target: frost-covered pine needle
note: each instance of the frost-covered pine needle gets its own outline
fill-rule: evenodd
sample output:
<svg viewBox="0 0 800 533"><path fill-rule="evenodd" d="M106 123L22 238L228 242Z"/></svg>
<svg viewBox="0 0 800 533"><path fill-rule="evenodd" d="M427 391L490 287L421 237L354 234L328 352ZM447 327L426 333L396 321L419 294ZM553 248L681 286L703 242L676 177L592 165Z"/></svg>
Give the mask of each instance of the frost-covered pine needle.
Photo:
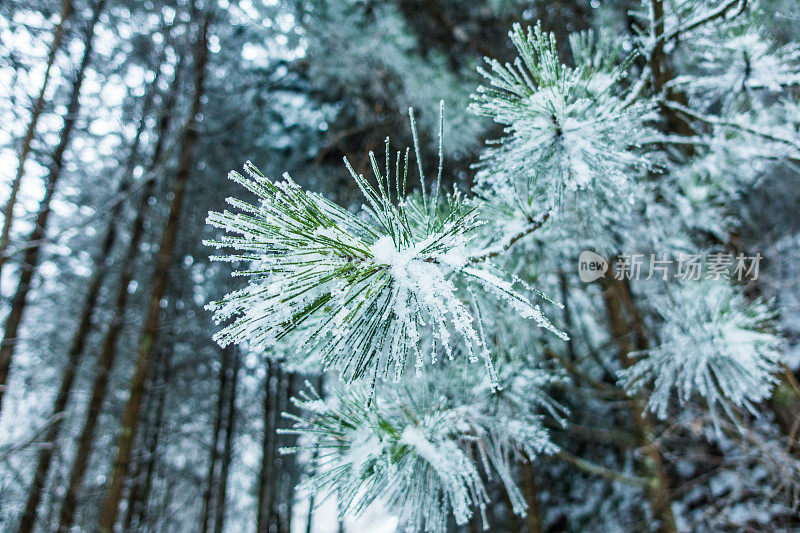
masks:
<svg viewBox="0 0 800 533"><path fill-rule="evenodd" d="M385 163L382 168L370 152L375 185L356 172L345 158L345 164L366 199L362 218L316 194L302 189L287 175L277 183L262 175L250 162L245 166L246 176L233 172L229 176L259 198L257 206L235 199L227 200L237 211L211 212L206 222L231 234L206 244L234 252L216 259L245 262L250 267L235 274L250 277L248 285L209 305L217 322L229 322L215 337L220 344L245 342L260 350L271 346L289 334L300 334L303 350L320 358L325 368L335 368L347 382L365 377L399 380L410 364L419 369L438 354L423 348L435 343L450 360L462 352L472 361L483 360L492 375L492 361L465 293L455 281L458 277L504 301L523 316L563 337L534 305L496 267L471 261L466 252L482 222L457 191L444 196L439 193L443 155L440 142L439 169L433 193L427 191L421 163L417 162L421 194L406 195L410 151L391 153L387 138ZM411 112L415 153L420 154L416 126Z"/></svg>
<svg viewBox="0 0 800 533"><path fill-rule="evenodd" d="M445 532L450 514L458 524L465 524L476 511L482 513L489 502L483 479L498 476L508 494L515 513L524 516L527 510L524 499L514 480L514 468L521 452L531 458L556 451L536 411L543 410L559 417L562 409L539 391L553 378L540 371L529 369L522 372L503 372L503 394L495 395L485 388L486 378L470 373L476 382L469 385L479 401L469 402L459 395L458 387L448 388L441 371L433 377L404 384L380 387L373 403L364 408L370 393L365 386L354 385L338 390L324 402L311 387L292 401L304 411L302 416L286 415L296 423L287 433L302 436L300 448L283 449L283 453L293 453L301 448L316 451L312 474L305 488L316 494L328 492L337 494L346 512L357 514L379 498L409 531Z"/></svg>
<svg viewBox="0 0 800 533"><path fill-rule="evenodd" d="M642 355L642 359L622 374L623 387L634 389L652 383L652 392L649 397L648 408L662 418L666 417L673 391L677 391L677 398L682 404L699 394L713 410L719 406L730 415L732 406L754 411L755 405L770 396L781 357L781 339L771 331L770 322L774 315L764 303L749 303L736 289L721 281L703 281L685 284L672 297L659 300L657 307L665 322L661 328L661 344Z"/></svg>
<svg viewBox="0 0 800 533"><path fill-rule="evenodd" d="M620 47L610 45L606 36L589 33L580 34L571 40L575 67L570 67L560 62L554 35L543 32L540 25L524 31L518 23L509 34L519 54L512 64L487 59L490 70L479 69L490 85L478 88L472 110L506 126L506 136L492 144L483 157L481 182L493 182L497 188L510 187L519 195L532 195L536 189L546 189L551 202L558 206L564 192L587 190L592 194L611 195L627 194L633 168L648 166L647 161L633 151L644 129L643 122L654 108L652 102L640 98L628 104L618 90L631 58L614 65Z"/></svg>

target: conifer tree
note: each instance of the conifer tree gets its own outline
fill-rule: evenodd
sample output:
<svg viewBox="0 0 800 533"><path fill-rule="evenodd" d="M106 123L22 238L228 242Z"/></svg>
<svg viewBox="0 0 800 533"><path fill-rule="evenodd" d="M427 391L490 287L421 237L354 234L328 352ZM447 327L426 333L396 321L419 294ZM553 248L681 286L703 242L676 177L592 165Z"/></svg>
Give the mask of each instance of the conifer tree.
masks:
<svg viewBox="0 0 800 533"><path fill-rule="evenodd" d="M711 426L735 441L755 432L741 418L770 396L781 370L781 345L768 304L744 296L733 278L713 282L711 270L671 288L654 283L640 287L624 274L626 247L639 243L656 244L670 257L695 250L712 258L716 244L697 237L674 217L693 199L672 177L700 171L703 157L735 157L730 139L762 140L745 158L793 158L797 146L784 126L758 127L746 104L718 91L737 78L746 89L782 92L793 80L794 51L791 46L768 55L775 64L767 81L748 66L736 73L727 45L700 52L681 65L688 73L677 76L671 55L676 40L711 33L710 43L754 43L752 36L736 40L762 6L742 1L675 5L654 1L636 15L647 30L635 39L638 50L629 53L631 43L604 30L571 34L567 62L555 36L538 25L513 27L509 36L519 56L506 64L492 59L480 72L488 83L475 91L472 110L503 125L503 136L486 147L471 192L443 191L445 127L439 126L438 165L425 163L413 112L411 118L411 149L394 150L387 139L382 159L369 152L370 179L343 160L365 201L358 215L299 185L287 174L280 180L269 179L248 162L245 176L232 172L230 177L258 198L256 204L229 198L233 211L209 213L208 223L229 233L206 244L231 251L217 259L241 265L235 274L249 278L247 285L208 306L225 326L215 337L223 346L232 342L286 356L294 364L335 371L341 379L328 400L311 388L294 399L304 415L287 414L315 457L307 490L334 493L343 513L358 513L380 499L412 530L445 531L451 516L460 525L476 518L485 524L491 500L485 478L496 476L514 513L523 516L536 506L529 479L523 492L516 468L518 456L559 458L584 471L644 487L654 530L678 531L666 457L657 436L658 419L667 419L676 405L705 405ZM576 255L584 242L610 257L602 281L602 313L592 328L606 330L617 357L594 354L612 383L598 382L585 362L575 360L576 332L555 327L557 303L547 295L552 284L537 269ZM625 400L637 450L638 477L627 476L570 454L560 434L570 435L571 410L552 393L576 380ZM747 184L719 179L715 197L689 208L699 216L722 211L731 194ZM587 285L570 297L597 302ZM516 331L511 345L501 338L506 329ZM435 180L425 181L425 168L436 168ZM656 309L642 310L642 292ZM569 359L552 346L570 346ZM521 319L531 319L537 328L525 328ZM576 339L590 346L594 338Z"/></svg>

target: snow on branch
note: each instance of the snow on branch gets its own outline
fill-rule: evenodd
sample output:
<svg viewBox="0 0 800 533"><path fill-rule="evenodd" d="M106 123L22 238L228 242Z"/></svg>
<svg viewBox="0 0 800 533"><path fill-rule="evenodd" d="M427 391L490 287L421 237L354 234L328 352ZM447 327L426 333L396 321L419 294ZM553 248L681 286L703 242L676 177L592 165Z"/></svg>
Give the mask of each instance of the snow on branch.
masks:
<svg viewBox="0 0 800 533"><path fill-rule="evenodd" d="M399 380L412 361L417 370L443 352L449 360L462 352L472 362L483 361L494 383L493 362L476 317L457 278L508 303L523 316L565 338L517 288L519 284L492 265L475 263L466 253L481 224L476 209L469 207L461 193L440 194L443 155L441 141L436 186L428 192L419 155L419 143L412 111L411 123L420 182L419 194L406 194L410 151L392 153L387 139L384 166L370 153L375 185L344 162L367 201L360 217L318 195L304 190L287 175L277 183L264 176L250 162L245 166L246 176L234 172L229 176L259 198L257 206L235 199L227 200L236 212L210 212L207 222L228 234L206 244L234 252L216 259L246 263L249 267L234 274L249 277L249 285L210 305L217 323L229 322L215 337L220 344L248 342L255 349L266 349L290 334L299 335L303 353L318 356L324 368L334 368L346 381L381 378Z"/></svg>
<svg viewBox="0 0 800 533"><path fill-rule="evenodd" d="M641 360L622 374L622 385L632 391L652 383L652 391L649 397L648 408L663 418L667 413L673 391L677 391L677 398L683 404L698 394L713 408L720 407L731 415L733 406L755 412L755 406L770 395L781 360L781 340L771 329L770 323L774 315L764 303L749 302L733 287L722 281L703 281L686 284L673 295L662 298L657 307L665 322L661 329L661 344L643 354Z"/></svg>
<svg viewBox="0 0 800 533"><path fill-rule="evenodd" d="M589 194L610 196L628 192L632 169L649 167L648 161L635 153L636 141L646 129L644 123L654 110L653 102L647 99L625 102L621 85L633 56L622 57L620 45L605 34L589 32L576 35L569 41L575 66L568 66L560 62L554 35L543 32L540 25L524 30L516 24L509 35L519 54L511 64L488 59L489 70L479 69L490 85L479 87L473 98L472 110L506 126L506 136L492 144L483 157L481 180L499 189L510 186L519 194L529 193L529 189L546 189L545 195L555 207L560 205L563 193L584 190Z"/></svg>
<svg viewBox="0 0 800 533"><path fill-rule="evenodd" d="M497 474L516 514L524 516L528 507L514 479L514 468L521 453L530 458L558 452L537 412L544 412L560 421L564 410L540 390L558 378L544 371L530 368L506 369L502 377L503 394L491 394L485 387L486 380L475 376L449 388L443 372L424 379L381 388L374 401L365 408L371 393L363 386L338 387L324 402L310 385L292 401L304 412L302 416L284 415L295 422L292 428L283 432L304 437L298 447L282 449L282 453L294 453L303 449L317 452L312 474L304 488L315 494L330 492L337 494L346 512L357 514L378 499L386 503L408 531L445 531L451 513L457 524L465 524L477 510L482 516L489 500L483 476ZM458 394L464 389L470 390L473 402Z"/></svg>

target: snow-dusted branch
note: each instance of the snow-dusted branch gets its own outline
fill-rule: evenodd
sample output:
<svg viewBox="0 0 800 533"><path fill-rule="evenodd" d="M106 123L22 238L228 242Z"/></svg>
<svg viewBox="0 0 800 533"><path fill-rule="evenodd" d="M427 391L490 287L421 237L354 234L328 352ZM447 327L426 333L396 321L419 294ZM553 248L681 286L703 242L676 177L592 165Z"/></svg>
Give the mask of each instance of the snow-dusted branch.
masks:
<svg viewBox="0 0 800 533"><path fill-rule="evenodd" d="M496 244L483 250L477 254L470 257L467 262L475 263L479 263L491 258L495 257L510 249L516 243L523 238L537 230L549 219L551 213L546 213L543 217L538 220L533 220L521 230Z"/></svg>
<svg viewBox="0 0 800 533"><path fill-rule="evenodd" d="M417 196L406 194L410 149L392 154L387 138L385 164L380 166L372 151L369 155L378 187L374 186L345 160L345 164L366 200L361 217L298 185L287 175L278 183L266 177L250 163L245 166L246 176L234 172L229 176L258 197L256 205L230 198L228 202L236 211L210 212L207 222L228 234L206 244L233 252L216 258L227 261L243 261L247 268L236 273L251 278L248 286L228 294L222 301L209 304L218 323L228 324L214 336L222 345L243 342L257 348L270 348L287 336L293 335L298 358L313 353L325 369L335 369L345 381L388 379L399 380L411 365L419 371L426 360L436 363L439 352L451 359L463 353L472 363L483 359L491 384L498 384L478 309L471 309L453 278L464 275L468 282L467 293L477 288L511 305L522 316L566 339L528 298L514 287L516 280L493 266L475 264L496 255L542 225L547 218L535 222L497 248L470 259L463 255L481 225L476 209L469 207L461 194L439 195L443 158L441 141L435 191L428 195L421 163L417 164L422 192ZM415 157L420 160L420 148L412 112L410 116ZM443 117L440 123L440 140L443 135Z"/></svg>
<svg viewBox="0 0 800 533"><path fill-rule="evenodd" d="M717 8L685 24L678 26L667 32L663 31L663 4L659 1L654 0L651 4L651 11L653 31L652 38L642 53L647 60L646 64L632 90L625 100L622 107L626 108L640 98L646 86L654 71L653 67L656 62L663 61L663 50L664 44L678 38L682 35L725 16L736 5L736 11L728 18L732 19L742 14L747 6L747 0L730 0Z"/></svg>
<svg viewBox="0 0 800 533"><path fill-rule="evenodd" d="M701 113L681 104L662 98L661 103L665 106L684 114L689 117L712 125L739 130L776 142L788 145L797 150L800 157L800 142L790 138L779 135L743 124L729 121Z"/></svg>
<svg viewBox="0 0 800 533"><path fill-rule="evenodd" d="M730 18L734 18L743 13L747 5L747 0L730 0L718 8L696 19L678 27L663 35L662 40L667 43L685 33L689 32L726 15L729 10L738 4L736 11L732 14Z"/></svg>
<svg viewBox="0 0 800 533"><path fill-rule="evenodd" d="M642 487L646 487L650 486L650 480L647 478L628 475L621 473L591 462L562 450L553 455L554 457L562 460L585 472L605 478L620 483Z"/></svg>

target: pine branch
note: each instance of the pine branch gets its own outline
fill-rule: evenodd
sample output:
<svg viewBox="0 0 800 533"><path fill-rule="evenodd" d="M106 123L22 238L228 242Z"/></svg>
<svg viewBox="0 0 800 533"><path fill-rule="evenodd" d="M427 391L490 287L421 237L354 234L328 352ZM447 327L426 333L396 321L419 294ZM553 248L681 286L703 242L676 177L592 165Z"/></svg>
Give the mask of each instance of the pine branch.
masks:
<svg viewBox="0 0 800 533"><path fill-rule="evenodd" d="M798 156L800 156L800 142L755 128L746 125L728 121L695 111L683 105L667 99L663 99L659 102L670 108L690 117L712 125L739 130L761 137L765 139L788 145L798 150Z"/></svg>
<svg viewBox="0 0 800 533"><path fill-rule="evenodd" d="M593 388L606 394L613 398L630 401L630 397L622 390L606 383L596 380L582 371L574 364L550 349L545 349L545 355L549 357L557 360L562 367L575 377L585 382Z"/></svg>
<svg viewBox="0 0 800 533"><path fill-rule="evenodd" d="M584 438L588 443L595 444L599 441L625 448L637 447L638 442L635 436L631 433L626 431L598 428L576 424L569 424L566 429L570 436L575 435Z"/></svg>
<svg viewBox="0 0 800 533"><path fill-rule="evenodd" d="M508 251L515 243L542 227L549 218L551 213L547 212L540 220L529 220L530 223L524 228L518 232L497 244L484 250L476 255L471 256L467 261L473 263L479 263L497 256L504 252Z"/></svg>
<svg viewBox="0 0 800 533"><path fill-rule="evenodd" d="M345 157L345 165L366 200L363 218L300 186L287 175L279 183L264 176L249 162L245 167L247 177L234 172L230 177L260 198L256 205L228 198L237 212L210 212L207 222L229 234L205 244L235 252L216 259L244 263L249 267L235 274L250 276L250 286L228 294L222 301L209 304L218 323L229 322L214 338L223 345L245 342L256 348L270 348L291 334L287 342L298 342L290 351L297 358L317 357L325 368L336 369L348 383L363 378L400 380L410 364L420 370L426 359L435 362L440 350L450 359L462 352L470 362L484 361L491 383L498 383L493 362L484 337L479 309L468 306L464 292L480 289L562 338L566 338L517 287L531 288L492 265L475 266L480 261L494 257L543 224L546 218L535 222L503 244L476 257L465 257L464 253L482 225L476 208L471 208L460 193L440 195L443 161L443 110L440 121L439 163L433 192L427 191L413 111L409 111L420 185L419 195L406 195L410 149L392 154L387 137L385 165L379 165L373 151L368 154L377 187L356 171ZM469 282L465 290L456 286L455 277ZM428 336L434 343L423 342Z"/></svg>
<svg viewBox="0 0 800 533"><path fill-rule="evenodd" d="M743 13L747 5L747 0L730 0L718 8L684 25L678 27L665 34L662 39L664 42L668 42L679 37L681 35L686 33L726 15L726 14L733 6L738 4L736 12L731 15L730 20Z"/></svg>
<svg viewBox="0 0 800 533"><path fill-rule="evenodd" d="M623 108L626 108L635 102L643 93L649 79L653 76L653 64L662 62L665 58L663 51L664 44L675 39L688 32L696 29L725 15L732 7L738 3L737 11L729 19L733 19L743 13L747 5L747 0L730 0L717 9L710 12L684 25L676 27L668 32L664 32L662 18L656 20L654 16L651 23L654 34L652 39L643 53L648 60L632 90L623 103ZM659 12L663 15L663 4L658 0L651 0L651 14ZM655 92L660 92L659 86Z"/></svg>
<svg viewBox="0 0 800 533"><path fill-rule="evenodd" d="M560 459L585 472L605 478L615 482L623 483L623 484L648 488L651 484L651 480L647 478L627 475L586 460L562 450L553 455L552 457Z"/></svg>

